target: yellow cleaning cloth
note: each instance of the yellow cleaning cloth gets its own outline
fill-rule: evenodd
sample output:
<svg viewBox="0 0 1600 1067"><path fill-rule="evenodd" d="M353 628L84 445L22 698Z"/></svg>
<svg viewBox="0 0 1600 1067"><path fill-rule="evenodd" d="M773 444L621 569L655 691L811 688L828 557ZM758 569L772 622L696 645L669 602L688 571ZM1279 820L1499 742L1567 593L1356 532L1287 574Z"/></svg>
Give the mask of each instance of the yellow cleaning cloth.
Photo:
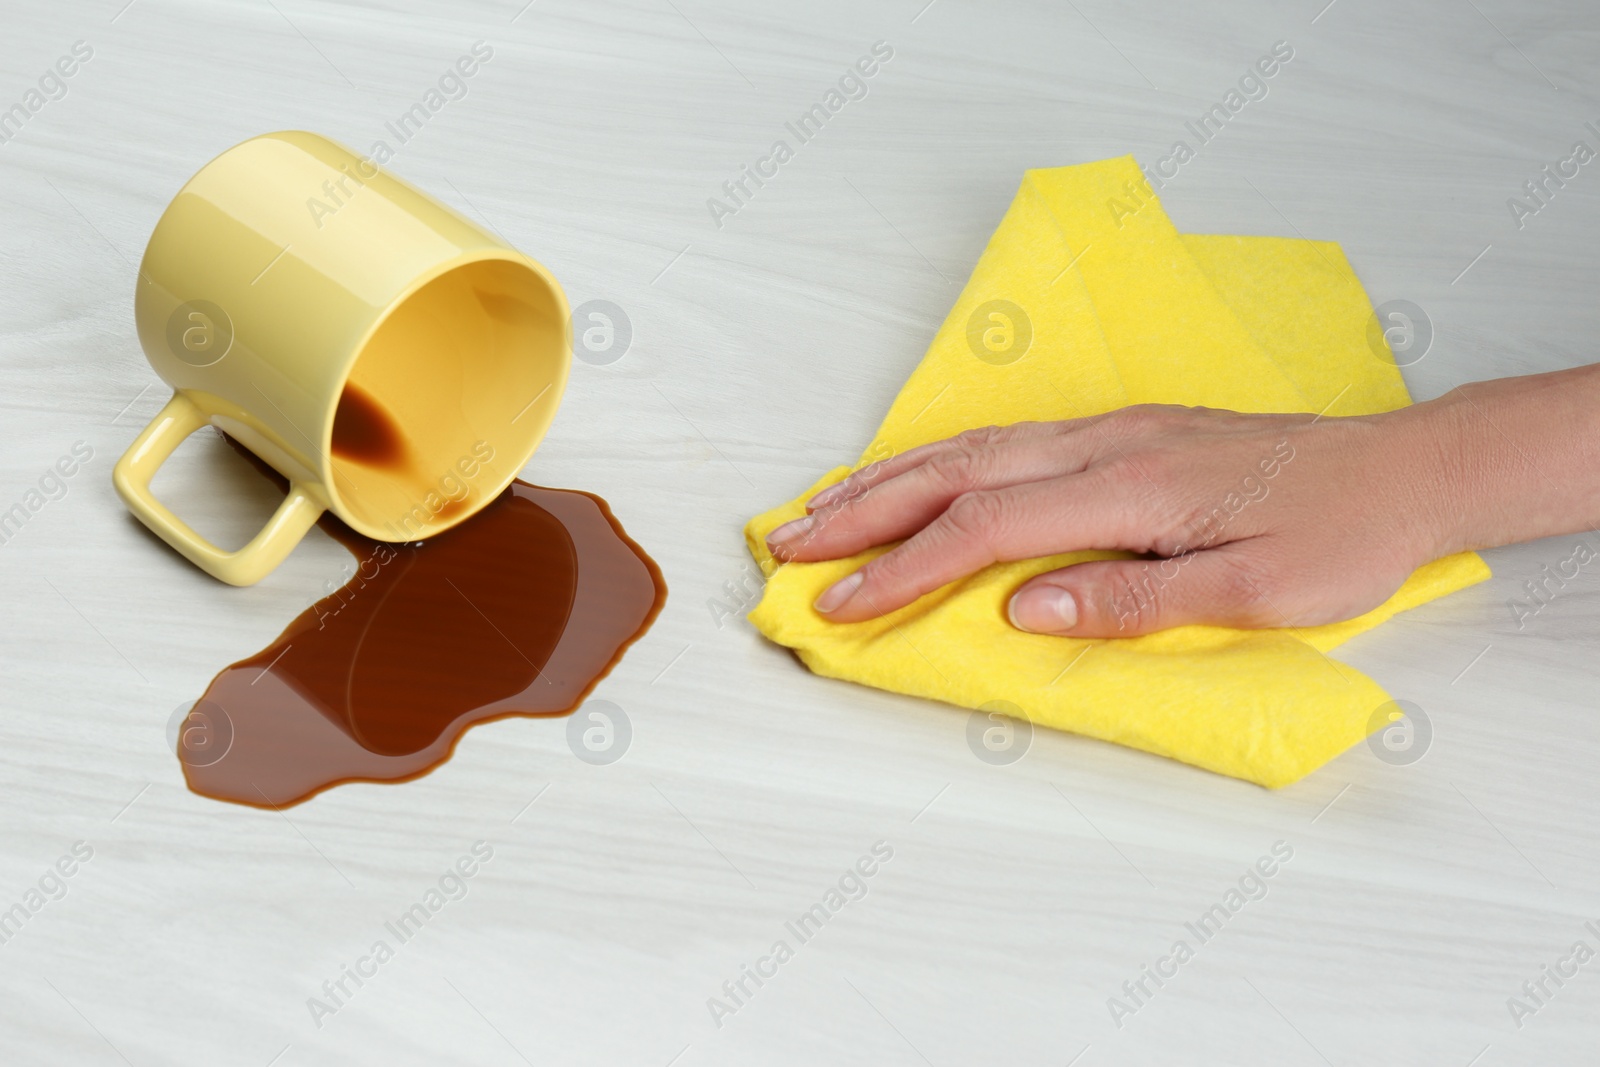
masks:
<svg viewBox="0 0 1600 1067"><path fill-rule="evenodd" d="M1370 303L1337 244L1294 239L1179 235L1130 156L1083 165L1030 172L922 362L904 386L858 466L977 426L1086 416L1145 401L1342 417L1391 410L1411 402L1388 350L1369 342ZM880 619L848 624L829 623L811 607L820 592L888 547L832 562L776 564L764 546L767 532L804 512L803 501L850 472L843 466L827 473L795 500L750 520L745 532L750 551L768 576L762 599L748 617L767 638L793 649L815 673L976 709L1006 701L1033 722L1134 747L1274 788L1292 783L1367 736L1388 696L1375 682L1325 653L1396 613L1488 578L1487 565L1469 552L1420 567L1388 602L1357 619L1306 629L1239 630L1192 625L1132 639L1082 640L1020 633L1005 618L1008 598L1029 577L1074 563L1126 554L1088 551L992 566ZM983 306L1008 301L997 320Z"/></svg>

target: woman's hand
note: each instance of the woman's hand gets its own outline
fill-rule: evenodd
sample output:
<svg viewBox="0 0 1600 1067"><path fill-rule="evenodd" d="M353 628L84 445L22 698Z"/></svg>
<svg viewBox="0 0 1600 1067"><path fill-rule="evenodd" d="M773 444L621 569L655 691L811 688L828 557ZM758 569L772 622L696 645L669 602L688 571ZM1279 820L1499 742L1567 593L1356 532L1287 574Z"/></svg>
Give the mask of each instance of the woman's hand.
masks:
<svg viewBox="0 0 1600 1067"><path fill-rule="evenodd" d="M815 561L849 556L876 545L905 541L821 594L815 608L837 622L882 616L990 564L1089 549L1127 550L1145 558L1087 562L1036 576L1010 599L1010 620L1022 630L1085 637L1133 636L1191 622L1242 627L1308 626L1351 618L1383 603L1416 567L1446 550L1454 501L1445 483L1451 464L1445 435L1425 405L1383 415L1333 419L1144 404L1088 418L980 429L918 448L857 472L809 501L809 515L774 530L767 541L779 560Z"/></svg>

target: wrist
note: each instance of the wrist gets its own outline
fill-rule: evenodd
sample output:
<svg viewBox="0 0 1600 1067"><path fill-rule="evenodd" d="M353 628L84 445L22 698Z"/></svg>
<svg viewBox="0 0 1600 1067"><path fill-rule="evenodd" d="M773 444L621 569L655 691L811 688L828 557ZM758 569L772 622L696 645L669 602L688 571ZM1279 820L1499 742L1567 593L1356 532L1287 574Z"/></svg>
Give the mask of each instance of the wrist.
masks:
<svg viewBox="0 0 1600 1067"><path fill-rule="evenodd" d="M1393 530L1413 568L1470 547L1473 537L1468 523L1480 479L1477 470L1480 448L1465 413L1470 410L1464 402L1442 398L1369 417L1376 429L1376 445L1380 453L1372 458L1370 470L1393 472L1381 484L1382 496L1377 505L1396 519Z"/></svg>
<svg viewBox="0 0 1600 1067"><path fill-rule="evenodd" d="M1600 365L1531 376L1467 383L1435 399L1377 417L1388 421L1396 438L1389 460L1405 456L1406 480L1415 496L1415 514L1429 558L1593 528L1600 515Z"/></svg>

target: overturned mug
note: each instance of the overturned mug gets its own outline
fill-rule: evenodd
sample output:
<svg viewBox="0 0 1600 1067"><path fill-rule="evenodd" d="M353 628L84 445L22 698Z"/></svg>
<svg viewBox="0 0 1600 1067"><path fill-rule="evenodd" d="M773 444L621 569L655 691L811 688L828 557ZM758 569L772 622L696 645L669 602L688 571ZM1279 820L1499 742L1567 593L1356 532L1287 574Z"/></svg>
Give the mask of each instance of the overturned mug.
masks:
<svg viewBox="0 0 1600 1067"><path fill-rule="evenodd" d="M363 535L390 542L421 540L458 524L492 501L527 463L554 418L571 366L570 313L562 289L543 267L430 197L334 142L307 132L279 132L248 140L211 161L184 186L155 227L142 264L135 305L138 334L151 366L175 391L171 401L119 459L112 477L130 511L171 546L213 576L234 585L254 584L280 563L326 509ZM183 440L208 423L229 434L290 481L288 495L262 531L236 552L222 549L200 536L150 493L151 478Z"/></svg>

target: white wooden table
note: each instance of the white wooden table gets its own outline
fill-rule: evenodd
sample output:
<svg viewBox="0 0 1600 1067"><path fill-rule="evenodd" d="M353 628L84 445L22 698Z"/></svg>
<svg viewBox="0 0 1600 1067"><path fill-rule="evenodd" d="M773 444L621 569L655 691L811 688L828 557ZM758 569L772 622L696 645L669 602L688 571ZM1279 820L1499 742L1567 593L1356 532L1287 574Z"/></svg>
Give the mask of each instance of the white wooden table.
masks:
<svg viewBox="0 0 1600 1067"><path fill-rule="evenodd" d="M1397 619L1338 653L1426 712L1434 735L1421 761L1396 766L1362 746L1277 794L1099 742L1041 732L1020 762L992 767L968 749L966 712L813 677L737 618L719 625L708 604L748 573L740 524L858 453L956 294L1026 168L1134 153L1150 163L1280 39L1296 57L1167 187L1163 202L1182 230L1338 239L1377 302L1406 298L1426 310L1437 336L1405 376L1419 399L1463 381L1593 361L1600 175L1587 166L1519 229L1506 201L1600 122L1595 14L1579 0L1299 0L1295 2L738 4L709 0L392 2L4 1L0 109L19 102L81 40L93 53L0 149L0 510L20 500L80 440L94 457L0 549L4 680L0 729L0 908L25 907L0 952L0 1060L7 1064L1079 1064L1573 1064L1594 1062L1600 963L1588 964L1519 1020L1508 1007L1598 921L1600 580L1587 568L1519 628L1509 601L1573 550L1572 537L1488 552L1495 580ZM283 815L219 804L187 793L166 730L220 667L262 647L349 562L320 532L257 588L228 589L179 559L129 518L109 484L112 462L164 399L132 331L134 268L161 209L201 162L256 132L309 127L364 150L480 39L494 56L396 155L391 168L499 231L554 270L575 303L608 299L627 312L632 344L614 363L578 363L561 414L526 477L599 492L666 570L666 612L595 695L625 709L633 736L624 758L600 767L574 758L564 720L508 721L473 730L446 766L414 784L343 786ZM272 507L272 492L211 436L195 437L157 487L208 534L240 540ZM879 40L895 53L846 107L719 227L706 205ZM880 841L894 853L826 926L802 944L787 928ZM494 856L403 944L386 928L480 840ZM1185 931L1279 841L1294 854L1211 940ZM1198 948L1150 997L1124 993L1182 937ZM307 1005L358 964L331 1014ZM746 965L776 974L730 997ZM1111 996L1139 1009L1113 1022ZM762 963L780 938L793 957Z"/></svg>

